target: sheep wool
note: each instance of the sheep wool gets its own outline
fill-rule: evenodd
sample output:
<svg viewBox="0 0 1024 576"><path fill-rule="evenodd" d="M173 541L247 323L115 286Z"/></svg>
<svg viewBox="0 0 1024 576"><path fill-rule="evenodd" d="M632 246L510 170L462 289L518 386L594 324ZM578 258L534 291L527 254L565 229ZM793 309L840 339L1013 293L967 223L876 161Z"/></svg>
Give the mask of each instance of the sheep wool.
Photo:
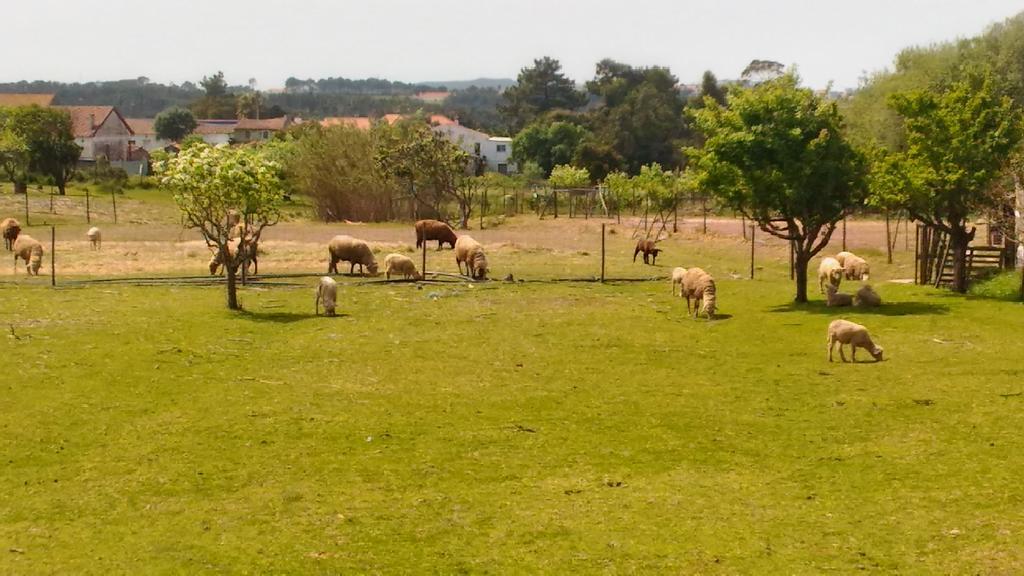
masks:
<svg viewBox="0 0 1024 576"><path fill-rule="evenodd" d="M858 280L865 281L869 279L869 264L862 258L851 254L845 258L843 267L846 279L853 280Z"/></svg>
<svg viewBox="0 0 1024 576"><path fill-rule="evenodd" d="M643 262L646 264L655 265L656 259L662 250L656 247L656 240L642 239L636 243L633 258L633 262L635 263L638 254L643 254Z"/></svg>
<svg viewBox="0 0 1024 576"><path fill-rule="evenodd" d="M682 297L682 282L687 270L681 267L677 267L673 269L671 280L671 285L672 295L676 296L676 287L679 286L679 296Z"/></svg>
<svg viewBox="0 0 1024 576"><path fill-rule="evenodd" d="M27 234L19 234L15 240L13 246L13 250L15 254L15 271L18 258L21 258L26 263L26 270L29 275L39 275L39 271L41 267L44 250L42 244Z"/></svg>
<svg viewBox="0 0 1024 576"><path fill-rule="evenodd" d="M87 232L87 237L91 244L93 250L98 250L101 248L102 236L101 230L97 227L91 227Z"/></svg>
<svg viewBox="0 0 1024 576"><path fill-rule="evenodd" d="M385 257L384 262L386 279L390 280L392 274L399 275L406 279L422 280L422 275L418 272L413 260L407 256L395 253L391 253Z"/></svg>
<svg viewBox="0 0 1024 576"><path fill-rule="evenodd" d="M462 264L466 263L466 275L479 280L486 279L489 269L488 262L482 246L479 242L467 235L458 236L455 246L455 252L456 260L460 273L462 273Z"/></svg>
<svg viewBox="0 0 1024 576"><path fill-rule="evenodd" d="M417 221L414 226L416 234L416 247L419 248L427 241L434 240L438 241L438 250L441 250L444 244L449 244L453 250L458 237L452 229L447 223L436 220L427 219Z"/></svg>
<svg viewBox="0 0 1024 576"><path fill-rule="evenodd" d="M333 278L326 276L321 278L317 287L316 295L315 312L319 316L319 306L322 301L324 308L324 312L326 316L336 316L336 303L338 284Z"/></svg>
<svg viewBox="0 0 1024 576"><path fill-rule="evenodd" d="M13 218L5 218L0 223L0 232L3 236L5 249L9 251L13 250L13 245L21 230L19 222Z"/></svg>
<svg viewBox="0 0 1024 576"><path fill-rule="evenodd" d="M831 307L838 307L851 306L853 303L853 298L851 295L843 293L839 293L835 287L830 284L826 286L827 296L826 306Z"/></svg>
<svg viewBox="0 0 1024 576"><path fill-rule="evenodd" d="M856 348L862 348L868 351L876 361L881 361L883 357L883 349L873 343L866 327L843 319L832 320L828 327L827 333L828 360L832 363L834 346L838 342L840 355L843 362L847 362L843 349L843 345L850 345L851 349L852 360L856 363Z"/></svg>
<svg viewBox="0 0 1024 576"><path fill-rule="evenodd" d="M826 284L833 286L837 291L843 278L843 267L836 258L828 257L824 257L819 266L819 287L822 294L826 294Z"/></svg>
<svg viewBox="0 0 1024 576"><path fill-rule="evenodd" d="M860 288L854 296L854 305L862 307L876 307L881 305L882 301L880 296L871 286L866 284Z"/></svg>
<svg viewBox="0 0 1024 576"><path fill-rule="evenodd" d="M845 267L847 257L855 255L853 253L846 251L842 251L836 254L835 258L839 263L840 265Z"/></svg>
<svg viewBox="0 0 1024 576"><path fill-rule="evenodd" d="M704 313L710 321L713 316L717 307L716 285L712 276L700 268L688 268L683 276L681 291L687 302L687 312L690 313L690 298L694 299L692 315L695 319L700 313ZM700 305L698 310L698 300Z"/></svg>
<svg viewBox="0 0 1024 576"><path fill-rule="evenodd" d="M337 262L346 261L350 263L350 274L354 273L355 266L360 265L360 274L365 274L367 270L375 277L378 273L378 266L370 246L363 240L344 235L337 235L328 244L330 260L328 274L338 274Z"/></svg>

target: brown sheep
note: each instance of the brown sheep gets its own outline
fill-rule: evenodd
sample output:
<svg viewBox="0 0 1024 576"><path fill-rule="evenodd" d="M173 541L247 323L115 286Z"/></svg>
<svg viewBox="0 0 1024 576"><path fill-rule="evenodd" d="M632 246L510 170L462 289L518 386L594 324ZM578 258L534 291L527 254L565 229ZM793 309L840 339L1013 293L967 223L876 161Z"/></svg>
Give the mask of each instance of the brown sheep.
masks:
<svg viewBox="0 0 1024 576"><path fill-rule="evenodd" d="M638 254L643 253L643 262L646 264L655 265L656 258L662 250L656 247L656 240L642 239L637 242L634 253L633 262L635 263ZM650 255L650 262L648 260Z"/></svg>
<svg viewBox="0 0 1024 576"><path fill-rule="evenodd" d="M370 247L365 241L345 235L338 235L331 239L329 246L330 261L328 273L338 274L337 264L341 261L350 261L350 274L354 274L354 269L357 263L360 267L360 272L364 275L367 269L370 275L376 276L378 272L378 265Z"/></svg>
<svg viewBox="0 0 1024 576"><path fill-rule="evenodd" d="M880 306L882 302L881 298L873 288L869 285L866 284L860 288L854 296L854 305L864 307L873 307Z"/></svg>
<svg viewBox="0 0 1024 576"><path fill-rule="evenodd" d="M449 244L453 250L458 237L449 225L443 222L436 220L427 219L418 221L414 224L416 235L416 247L420 248L422 244L430 240L436 240L438 243L438 250L442 249L444 244Z"/></svg>
<svg viewBox="0 0 1024 576"><path fill-rule="evenodd" d="M19 222L13 218L6 218L0 222L0 230L3 236L5 249L9 251L13 250L14 242L21 230Z"/></svg>

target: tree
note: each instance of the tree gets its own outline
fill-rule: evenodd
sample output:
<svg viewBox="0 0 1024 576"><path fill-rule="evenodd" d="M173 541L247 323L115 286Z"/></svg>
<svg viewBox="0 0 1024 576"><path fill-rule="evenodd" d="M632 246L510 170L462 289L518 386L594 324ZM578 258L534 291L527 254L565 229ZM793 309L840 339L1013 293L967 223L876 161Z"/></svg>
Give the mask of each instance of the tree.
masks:
<svg viewBox="0 0 1024 576"><path fill-rule="evenodd" d="M205 143L182 149L177 155L159 163L156 167L162 185L173 191L175 200L182 213L186 226L200 231L208 245L220 255L227 277L227 307L233 310L240 309L237 298L236 271L258 243L263 230L279 222L283 197L283 189L278 165L265 159L259 148L245 147L211 147ZM229 212L234 210L240 212L248 229L235 244L230 238Z"/></svg>
<svg viewBox="0 0 1024 576"><path fill-rule="evenodd" d="M175 107L164 111L157 115L154 121L154 127L157 138L165 139L178 142L193 132L197 126L197 122L192 112L186 109L178 107Z"/></svg>
<svg viewBox="0 0 1024 576"><path fill-rule="evenodd" d="M705 98L711 98L720 105L724 105L726 101L725 91L721 88L715 75L709 69L703 73L700 96L701 104Z"/></svg>
<svg viewBox="0 0 1024 576"><path fill-rule="evenodd" d="M574 110L581 107L586 101L586 96L577 90L573 82L562 74L560 61L547 57L534 60L534 66L523 68L518 76L516 85L509 87L503 94L504 104L499 108L511 127L518 131L535 119L546 112L557 109Z"/></svg>
<svg viewBox="0 0 1024 576"><path fill-rule="evenodd" d="M578 168L568 165L558 165L552 170L549 182L553 188L560 189L582 188L590 185L590 174L585 168Z"/></svg>
<svg viewBox="0 0 1024 576"><path fill-rule="evenodd" d="M953 290L962 293L967 291L966 251L975 233L975 228L967 229L968 218L982 209L990 207L991 195L985 193L999 176L1014 149L1022 139L1022 116L1009 97L1002 94L991 71L968 67L938 91L917 90L893 95L889 102L902 117L906 140L906 151L899 156L905 170L911 170L924 185L911 187L905 201L906 207L913 218L949 235L950 250L954 257Z"/></svg>
<svg viewBox="0 0 1024 576"><path fill-rule="evenodd" d="M206 94L191 104L190 108L197 117L216 119L232 119L236 117L237 108L235 95L229 93L227 84L224 78L223 72L218 72L210 77L204 76L200 83Z"/></svg>
<svg viewBox="0 0 1024 576"><path fill-rule="evenodd" d="M236 114L239 119L245 118L260 119L263 102L262 93L254 91L240 95L237 99L237 109Z"/></svg>
<svg viewBox="0 0 1024 576"><path fill-rule="evenodd" d="M714 194L725 204L756 222L763 231L792 243L795 254L796 302L807 302L807 269L810 259L827 245L836 226L848 209L860 203L863 195L864 163L861 155L844 137L842 119L834 103L822 100L809 89L799 87L794 73L752 87L729 92L727 108L711 101L704 109L690 111L694 120L706 139L703 148L688 148L692 178L698 188Z"/></svg>
<svg viewBox="0 0 1024 576"><path fill-rule="evenodd" d="M199 85L205 90L207 98L215 98L227 95L227 85L222 71L219 71L210 77L204 76Z"/></svg>
<svg viewBox="0 0 1024 576"><path fill-rule="evenodd" d="M518 134L513 140L513 158L520 164L534 161L544 172L545 176L549 175L556 164L571 164L579 147L590 134L586 129L574 123L560 121L550 122L542 119L533 123Z"/></svg>
<svg viewBox="0 0 1024 576"><path fill-rule="evenodd" d="M26 188L27 173L30 161L30 150L24 137L15 127L15 121L9 109L0 108L0 166L9 181L13 183L15 193L24 192Z"/></svg>
<svg viewBox="0 0 1024 576"><path fill-rule="evenodd" d="M75 170L82 149L74 141L70 116L66 111L55 108L43 108L36 106L26 106L6 109L6 130L16 138L8 146L20 147L19 142L27 148L28 156L28 167L19 169L22 173L8 172L14 176L15 190L24 191L27 173L32 172L50 177L63 196L66 189L66 184ZM16 154L12 165L16 167L20 160L15 159Z"/></svg>
<svg viewBox="0 0 1024 576"><path fill-rule="evenodd" d="M780 78L785 74L785 69L784 65L778 62L767 60L760 60L756 59L751 61L741 74L740 81L747 86L751 86Z"/></svg>

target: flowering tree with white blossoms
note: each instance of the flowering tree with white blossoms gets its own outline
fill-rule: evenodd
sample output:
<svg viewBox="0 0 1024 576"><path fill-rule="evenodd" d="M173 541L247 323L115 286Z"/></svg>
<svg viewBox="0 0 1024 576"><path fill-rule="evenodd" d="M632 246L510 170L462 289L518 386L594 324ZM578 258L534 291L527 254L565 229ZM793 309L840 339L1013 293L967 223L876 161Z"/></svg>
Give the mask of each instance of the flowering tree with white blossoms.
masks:
<svg viewBox="0 0 1024 576"><path fill-rule="evenodd" d="M182 149L177 155L157 163L156 169L164 186L172 190L186 226L200 231L208 246L219 254L227 277L227 307L233 310L240 309L237 298L236 275L239 266L250 258L258 243L263 230L279 222L284 193L279 166L266 158L259 148L218 146L213 147L203 143L196 143ZM245 230L237 239L231 232L237 217L239 213Z"/></svg>

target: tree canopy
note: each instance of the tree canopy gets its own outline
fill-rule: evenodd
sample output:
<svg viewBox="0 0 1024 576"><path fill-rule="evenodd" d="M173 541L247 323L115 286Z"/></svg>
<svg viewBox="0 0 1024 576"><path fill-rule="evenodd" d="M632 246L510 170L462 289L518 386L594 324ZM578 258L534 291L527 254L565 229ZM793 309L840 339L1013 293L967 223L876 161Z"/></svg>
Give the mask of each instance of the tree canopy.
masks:
<svg viewBox="0 0 1024 576"><path fill-rule="evenodd" d="M582 106L586 101L586 95L577 90L573 82L562 73L560 61L546 56L535 60L532 67L523 68L519 73L516 84L506 89L503 95L504 102L500 108L509 125L515 130L521 129L539 116L549 111L559 109L574 110Z"/></svg>
<svg viewBox="0 0 1024 576"><path fill-rule="evenodd" d="M179 141L194 131L197 126L196 120L192 112L186 109L178 107L175 107L164 111L157 115L154 121L154 129L158 138L174 141Z"/></svg>

